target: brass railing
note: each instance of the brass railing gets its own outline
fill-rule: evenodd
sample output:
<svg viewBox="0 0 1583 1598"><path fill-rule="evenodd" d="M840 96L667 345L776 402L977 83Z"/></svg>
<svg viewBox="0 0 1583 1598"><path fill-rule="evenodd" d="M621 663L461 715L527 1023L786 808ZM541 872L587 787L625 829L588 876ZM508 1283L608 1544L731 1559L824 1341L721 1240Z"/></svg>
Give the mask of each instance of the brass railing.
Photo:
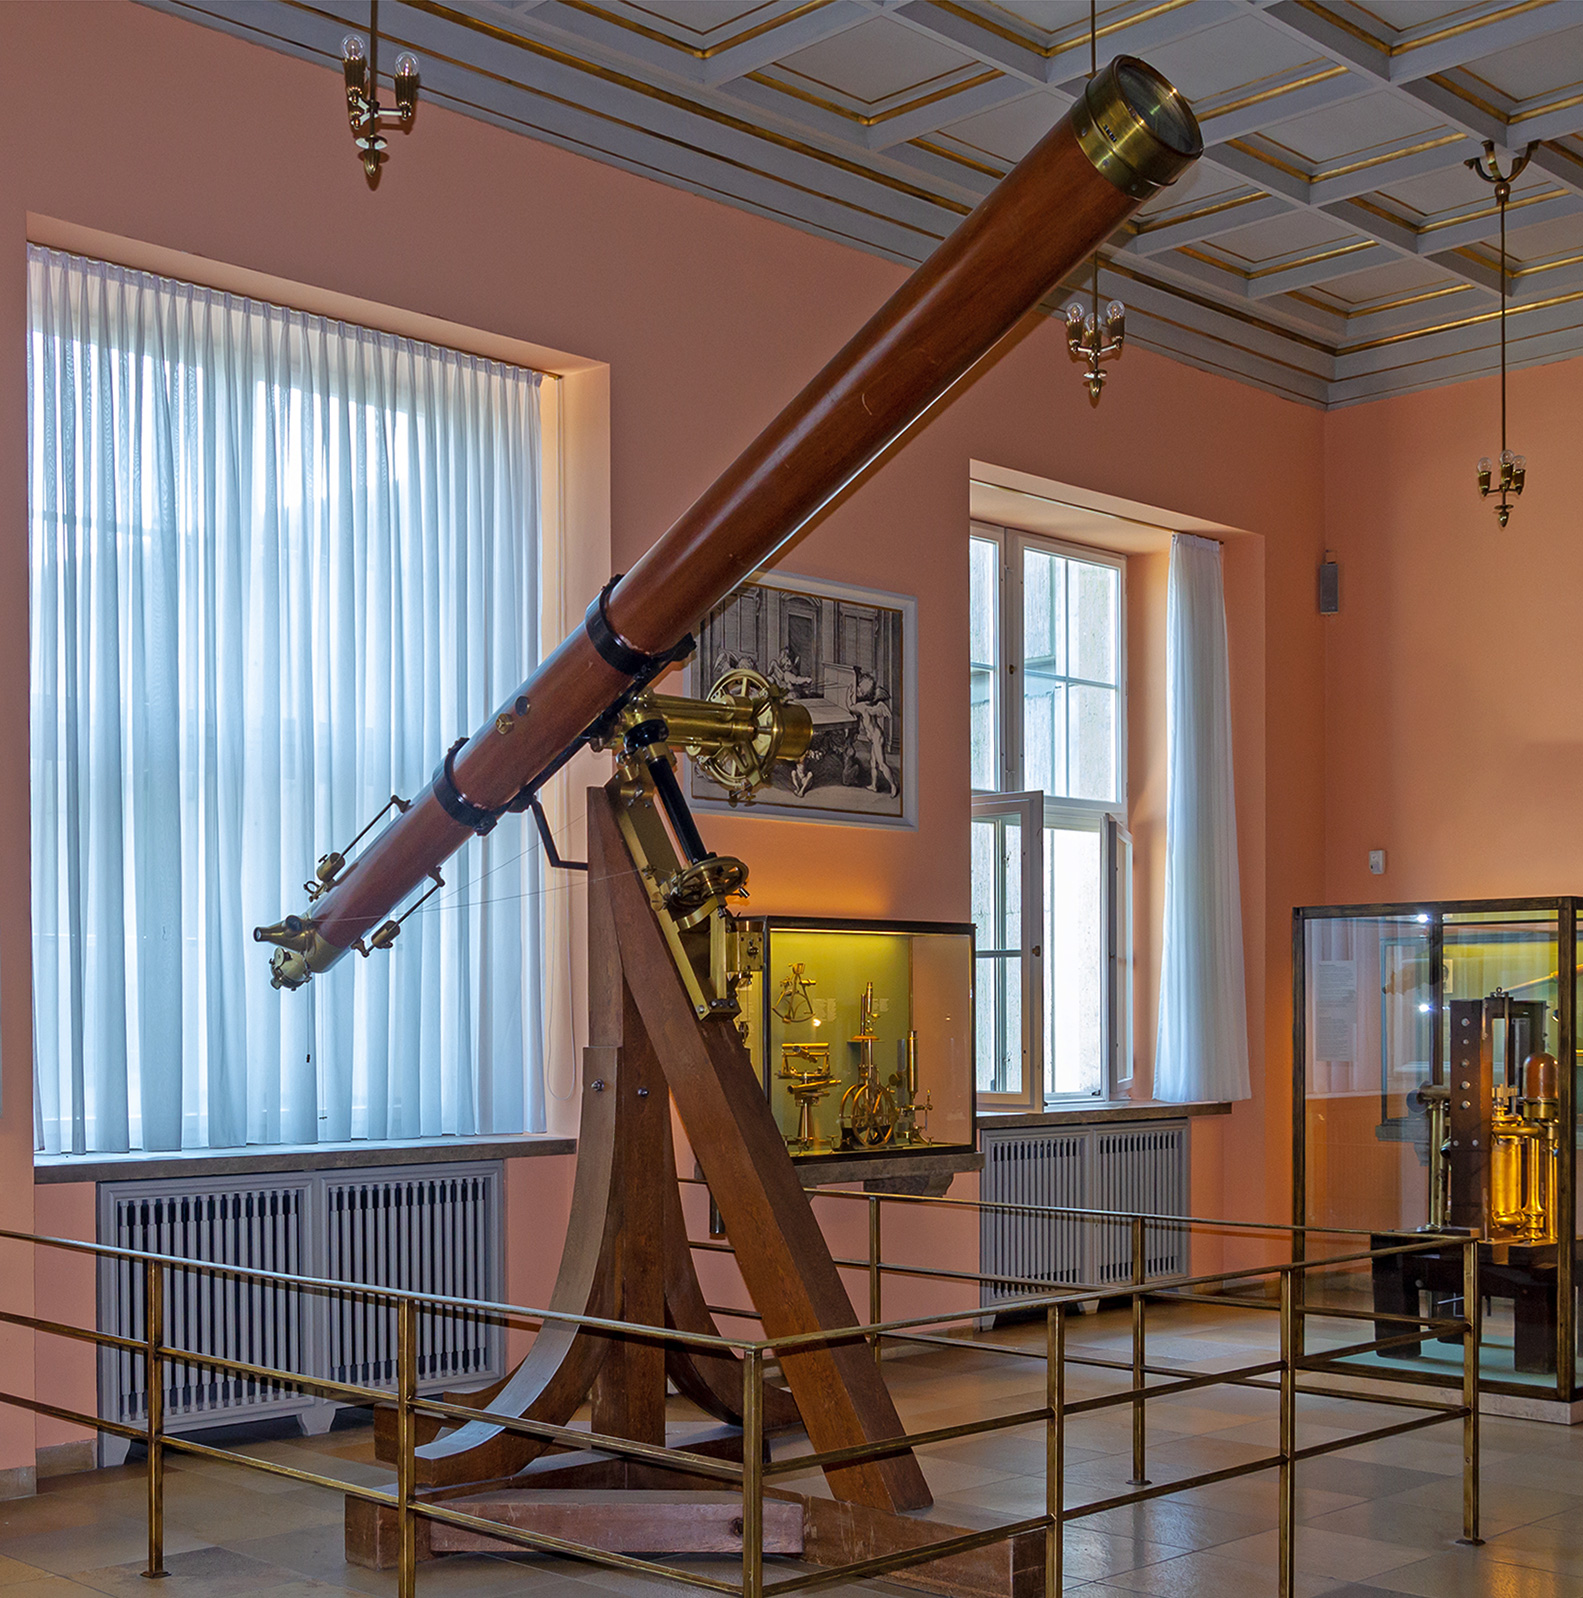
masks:
<svg viewBox="0 0 1583 1598"><path fill-rule="evenodd" d="M419 1520L445 1523L527 1551L562 1555L653 1578L750 1598L881 1576L1016 1537L1042 1534L1046 1598L1060 1598L1065 1524L1102 1512L1272 1469L1279 1471L1279 1593L1295 1592L1295 1469L1303 1460L1460 1420L1464 1455L1462 1541L1479 1542L1478 1431L1480 1303L1476 1238L1405 1233L1386 1246L1307 1259L1313 1238L1367 1235L1327 1229L823 1190L812 1196L868 1205L869 1256L836 1263L868 1272L870 1319L863 1325L772 1339L714 1337L594 1317L220 1264L5 1230L0 1239L139 1264L145 1273L145 1334L140 1340L0 1309L0 1322L128 1352L146 1361L147 1412L141 1428L0 1390L0 1402L146 1444L148 1576L164 1575L164 1461L170 1450L261 1471L347 1495L394 1513L398 1526L398 1594L413 1598L417 1584ZM623 1337L732 1354L742 1362L743 1463L433 1398L418 1393L417 1317L424 1312L464 1312L510 1325L564 1323ZM415 1478L418 1418L494 1424L504 1430L736 1484L743 1498L740 1582L503 1524L422 1495ZM1037 1424L1044 1426L1044 1513L841 1565L825 1566L765 1582L763 1500L783 1478L973 1436ZM1045 1363L1044 1401L1033 1407L836 1450L765 1460L765 1369L786 1352L860 1339L880 1348L891 1343L953 1348ZM881 1205L889 1203L1000 1211L1131 1228L1131 1282L1050 1292L1050 1284L1026 1280L1029 1296L977 1310L883 1320L883 1282L890 1275L1005 1285L1006 1275L895 1263L882 1258ZM394 1390L348 1383L166 1344L165 1275L173 1270L362 1298L394 1307L397 1331ZM171 1364L205 1367L395 1413L395 1480L389 1489L364 1486L169 1432L163 1411L164 1370ZM1278 1393L1279 1447L1268 1455L1160 1483L1147 1481L1147 1401L1229 1383ZM1376 1313L1308 1302L1309 1276L1407 1254L1454 1249L1463 1254L1463 1316L1450 1318ZM1147 1358L1147 1302L1154 1299L1279 1314L1279 1353L1229 1370L1191 1373ZM1122 1406L1131 1409L1132 1477L1125 1491L1071 1507L1064 1504L1064 1452L1068 1418ZM1344 1360L1421 1341L1426 1335L1462 1340L1460 1403L1379 1391L1381 1385L1412 1379L1382 1366L1367 1371L1373 1389L1298 1385L1302 1371L1333 1378ZM1147 1229L1154 1226L1290 1237L1289 1259L1217 1272L1145 1281ZM1301 1447L1297 1443L1297 1400L1303 1393L1417 1411L1408 1419ZM1126 1360L1069 1351L1066 1332L1073 1312L1122 1297L1131 1301L1132 1348ZM978 1315L1013 1310L1044 1316L1042 1349L945 1335ZM1391 1335L1307 1353L1305 1323L1316 1316L1403 1327ZM1125 1373L1127 1386L1076 1400L1067 1396L1067 1371L1073 1365ZM1226 1293L1254 1282L1273 1285L1266 1299ZM747 1309L712 1305L717 1314L756 1319ZM693 1248L730 1252L727 1242L695 1242Z"/></svg>

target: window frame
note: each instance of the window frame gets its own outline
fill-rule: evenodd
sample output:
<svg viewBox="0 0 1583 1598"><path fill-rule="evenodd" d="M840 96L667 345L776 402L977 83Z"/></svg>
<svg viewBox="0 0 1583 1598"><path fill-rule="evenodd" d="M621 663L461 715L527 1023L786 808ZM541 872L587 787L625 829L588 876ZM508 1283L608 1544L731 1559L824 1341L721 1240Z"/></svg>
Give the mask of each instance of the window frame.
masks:
<svg viewBox="0 0 1583 1598"><path fill-rule="evenodd" d="M1022 970L1021 1021L1022 1086L1014 1092L977 1086L978 1105L1002 1110L1035 1108L1044 1101L1043 1033L1044 1029L1043 930L1043 796L1039 791L1019 793L981 793L973 796L971 808L973 823L1015 820L1020 827L1020 965ZM979 1007L990 1005L995 1018L997 1049L1004 1046L999 986L988 992L979 980L980 970L1011 952L975 944L975 1003ZM1003 884L997 872L995 915L999 921L1005 912Z"/></svg>
<svg viewBox="0 0 1583 1598"><path fill-rule="evenodd" d="M993 611L996 633L992 708L993 762L998 788L971 790L974 819L1007 813L1012 804L1033 797L1041 801L1042 828L1023 827L1025 884L1031 871L1037 876L1040 910L1037 939L1030 936L1025 888L1023 1016L1031 1051L1021 1095L980 1093L980 1098L999 1108L1036 1108L1116 1097L1132 1080L1135 1025L1131 887L1133 872L1131 836L1128 830L1128 679L1126 558L1123 554L973 519L969 539L991 543L996 551ZM1101 801L1048 795L1025 787L1023 705L1025 554L1031 551L1106 567L1116 571L1116 783L1113 799ZM1054 1092L1049 1081L1050 1062L1045 1058L1042 877L1044 828L1098 832L1101 839L1103 1000L1101 1006L1102 1081L1095 1092ZM1038 1017L1038 1030L1027 1033L1031 1017ZM970 660L969 671L984 663Z"/></svg>

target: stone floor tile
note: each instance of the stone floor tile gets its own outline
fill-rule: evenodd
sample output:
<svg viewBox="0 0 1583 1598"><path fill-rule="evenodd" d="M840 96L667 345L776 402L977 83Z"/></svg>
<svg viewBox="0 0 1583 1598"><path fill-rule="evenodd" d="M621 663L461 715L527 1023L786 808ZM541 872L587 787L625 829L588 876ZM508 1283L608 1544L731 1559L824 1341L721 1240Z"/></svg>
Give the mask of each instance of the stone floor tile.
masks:
<svg viewBox="0 0 1583 1598"><path fill-rule="evenodd" d="M1301 1524L1296 1529L1296 1568L1303 1573L1351 1581L1364 1580L1418 1560L1421 1551L1388 1542ZM1271 1529L1239 1542L1224 1545L1214 1550L1218 1556L1269 1571L1273 1577L1279 1566L1279 1531Z"/></svg>
<svg viewBox="0 0 1583 1598"><path fill-rule="evenodd" d="M1385 1579L1389 1591L1419 1598L1583 1598L1583 1579L1495 1560L1482 1549L1455 1549L1391 1571Z"/></svg>
<svg viewBox="0 0 1583 1598"><path fill-rule="evenodd" d="M1219 1553L1191 1552L1129 1572L1118 1573L1107 1578L1112 1587L1163 1598L1251 1598L1258 1589L1250 1581L1250 1566L1224 1558ZM1342 1584L1333 1578L1298 1572L1293 1598L1321 1598Z"/></svg>

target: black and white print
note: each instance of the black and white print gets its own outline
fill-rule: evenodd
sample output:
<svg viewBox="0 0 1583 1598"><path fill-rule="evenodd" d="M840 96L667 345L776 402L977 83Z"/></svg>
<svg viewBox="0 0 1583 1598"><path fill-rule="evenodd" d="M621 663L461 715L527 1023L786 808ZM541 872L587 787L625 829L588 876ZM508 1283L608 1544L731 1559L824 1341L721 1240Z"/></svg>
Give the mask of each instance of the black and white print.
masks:
<svg viewBox="0 0 1583 1598"><path fill-rule="evenodd" d="M746 666L761 674L810 712L814 735L808 752L796 765L778 765L772 784L758 794L753 808L773 813L868 824L912 824L914 671L911 655L914 600L821 581L780 575L744 585L712 612L701 628L693 678L696 692L705 693L728 669ZM707 803L724 801L724 792L695 771L692 776L692 798Z"/></svg>

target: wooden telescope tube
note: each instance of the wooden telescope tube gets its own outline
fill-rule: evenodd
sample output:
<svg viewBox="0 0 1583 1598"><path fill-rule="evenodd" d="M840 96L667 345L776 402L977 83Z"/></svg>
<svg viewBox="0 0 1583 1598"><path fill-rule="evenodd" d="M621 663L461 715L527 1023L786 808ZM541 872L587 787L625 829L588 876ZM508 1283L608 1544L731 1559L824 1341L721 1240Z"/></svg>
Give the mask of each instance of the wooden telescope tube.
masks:
<svg viewBox="0 0 1583 1598"><path fill-rule="evenodd" d="M1197 160L1203 145L1193 112L1170 84L1140 60L1120 56L1092 79L1075 105L698 500L590 610L590 622L572 633L448 762L449 772L382 831L298 924L297 945L276 980L290 987L332 964L502 807L536 786L654 658L672 650L708 612L773 555L953 386L1141 204ZM280 928L259 929L260 941L284 943Z"/></svg>

